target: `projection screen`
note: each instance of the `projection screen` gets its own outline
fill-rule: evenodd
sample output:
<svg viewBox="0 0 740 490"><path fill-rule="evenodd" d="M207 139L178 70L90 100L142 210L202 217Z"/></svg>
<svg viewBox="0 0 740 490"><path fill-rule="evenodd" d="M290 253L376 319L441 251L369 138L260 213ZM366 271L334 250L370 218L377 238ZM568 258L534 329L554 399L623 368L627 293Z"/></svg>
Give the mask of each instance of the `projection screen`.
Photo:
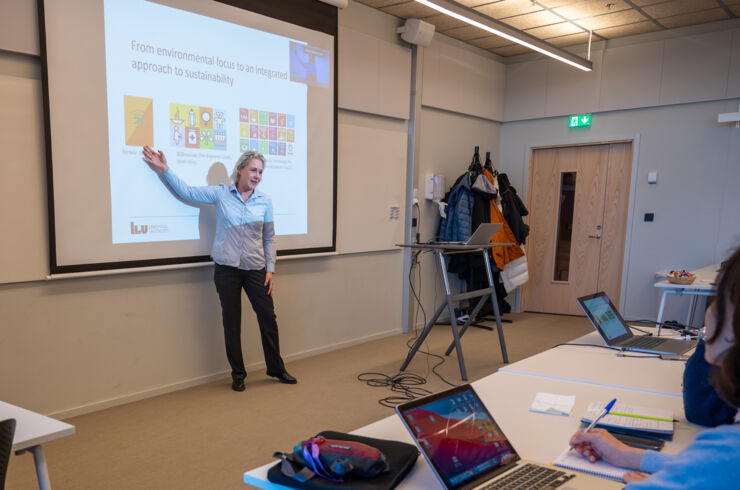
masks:
<svg viewBox="0 0 740 490"><path fill-rule="evenodd" d="M215 226L213 205L197 205L179 200L141 159L141 147L147 145L163 151L173 172L192 186L229 185L234 164L242 151L257 150L267 158L260 189L273 199L278 255L333 251L335 247L336 207L336 8L308 0L290 0L286 5L302 4L328 11L329 27L310 28L217 1L191 0L39 0L46 116L51 252L51 272L56 273L204 261L208 260ZM264 0L268 10L275 11L275 2Z"/></svg>

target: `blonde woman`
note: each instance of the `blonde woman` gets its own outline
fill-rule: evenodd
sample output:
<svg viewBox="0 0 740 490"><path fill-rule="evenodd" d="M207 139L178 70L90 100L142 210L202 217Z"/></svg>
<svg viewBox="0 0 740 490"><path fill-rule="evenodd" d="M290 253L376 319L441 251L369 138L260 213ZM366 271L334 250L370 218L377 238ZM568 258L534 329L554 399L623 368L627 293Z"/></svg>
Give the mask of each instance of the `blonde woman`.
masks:
<svg viewBox="0 0 740 490"><path fill-rule="evenodd" d="M199 187L189 186L175 175L169 168L164 153L145 146L143 150L143 159L171 188L182 199L197 203L214 204L216 213L216 229L211 255L215 264L214 280L221 304L227 358L231 366L232 390L244 392L246 375L241 346L241 291L243 288L257 316L268 375L277 378L281 383L294 384L298 381L287 372L279 351L278 329L272 296L274 267L276 258L272 201L268 196L257 189L265 167L265 159L260 153L253 151L244 152L237 161L232 176L232 185L205 186Z"/></svg>

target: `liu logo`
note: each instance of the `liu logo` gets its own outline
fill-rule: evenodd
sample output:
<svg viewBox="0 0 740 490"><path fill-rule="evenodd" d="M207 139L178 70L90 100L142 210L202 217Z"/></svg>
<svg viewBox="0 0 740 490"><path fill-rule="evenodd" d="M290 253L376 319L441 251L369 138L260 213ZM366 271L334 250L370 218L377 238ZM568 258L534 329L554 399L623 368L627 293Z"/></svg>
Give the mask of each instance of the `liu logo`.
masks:
<svg viewBox="0 0 740 490"><path fill-rule="evenodd" d="M130 231L132 235L143 234L147 234L148 230L148 225L135 225L134 222L130 222Z"/></svg>

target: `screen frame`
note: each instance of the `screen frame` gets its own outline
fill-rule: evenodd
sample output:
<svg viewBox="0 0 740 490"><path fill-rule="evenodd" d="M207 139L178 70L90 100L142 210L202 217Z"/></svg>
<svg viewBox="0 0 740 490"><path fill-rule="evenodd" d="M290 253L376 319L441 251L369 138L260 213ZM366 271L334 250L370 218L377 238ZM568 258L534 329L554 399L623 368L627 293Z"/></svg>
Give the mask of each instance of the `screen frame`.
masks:
<svg viewBox="0 0 740 490"><path fill-rule="evenodd" d="M452 490L466 490L471 489L515 467L521 461L521 457L499 424L492 415L478 394L470 384L464 384L456 387L421 398L400 404L395 407L396 412L429 465L433 470L436 477L445 488ZM444 480L435 464L427 454L426 450L419 442L406 416L407 412L441 399L456 395L463 392L472 393L478 402L481 408L496 425L509 444L515 456L513 460L489 471L484 472L469 480L462 482L457 485L451 485Z"/></svg>
<svg viewBox="0 0 740 490"><path fill-rule="evenodd" d="M333 147L332 218L331 245L321 247L286 249L277 251L277 257L336 252L337 218L338 122L338 86L339 82L338 63L338 7L314 0L281 0L280 5L270 0L213 0L213 1L249 11L333 36L334 40L333 135ZM150 259L63 265L59 265L57 258L56 223L55 217L50 98L44 4L47 0L37 0L41 75L46 165L47 197L47 214L49 234L49 265L51 274L61 274L177 265L203 263L212 261L210 254Z"/></svg>
<svg viewBox="0 0 740 490"><path fill-rule="evenodd" d="M612 346L617 345L634 336L634 335L611 300L605 292L601 291L593 294L577 298L577 302L586 315L589 320L607 345ZM585 306L584 302L598 297L605 298L615 315L626 331L624 334L610 340L606 334L601 328L599 324L595 319L590 309Z"/></svg>

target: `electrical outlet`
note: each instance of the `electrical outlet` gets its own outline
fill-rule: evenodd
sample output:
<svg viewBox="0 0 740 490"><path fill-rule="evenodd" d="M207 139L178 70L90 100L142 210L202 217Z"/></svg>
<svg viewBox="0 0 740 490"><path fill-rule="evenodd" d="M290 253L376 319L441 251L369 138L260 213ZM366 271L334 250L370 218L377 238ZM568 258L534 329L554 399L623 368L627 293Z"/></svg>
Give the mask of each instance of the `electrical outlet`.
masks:
<svg viewBox="0 0 740 490"><path fill-rule="evenodd" d="M389 209L389 220L398 220L400 217L400 207L398 206L390 206Z"/></svg>

